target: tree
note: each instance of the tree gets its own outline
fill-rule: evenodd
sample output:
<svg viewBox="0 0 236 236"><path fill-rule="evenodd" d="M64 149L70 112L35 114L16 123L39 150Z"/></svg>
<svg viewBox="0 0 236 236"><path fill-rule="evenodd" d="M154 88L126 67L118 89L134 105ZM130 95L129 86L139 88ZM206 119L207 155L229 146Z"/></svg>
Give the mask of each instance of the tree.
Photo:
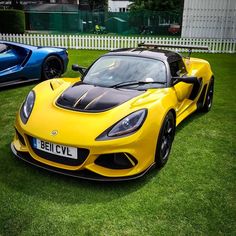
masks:
<svg viewBox="0 0 236 236"><path fill-rule="evenodd" d="M96 10L103 10L107 9L108 1L109 0L89 0L85 1L80 1L83 2L87 2L91 11Z"/></svg>
<svg viewBox="0 0 236 236"><path fill-rule="evenodd" d="M149 0L145 1L141 0L134 0L134 3L131 4L131 11L147 10L156 11L174 11L172 10L180 11L184 8L183 7L184 0Z"/></svg>
<svg viewBox="0 0 236 236"><path fill-rule="evenodd" d="M168 33L167 28L172 23L176 23L181 24L181 20L182 16L183 6L184 0L145 0L147 1L141 0L134 0L134 4L131 4L130 11L129 23L131 27L136 28L136 32L147 33Z"/></svg>
<svg viewBox="0 0 236 236"><path fill-rule="evenodd" d="M48 3L51 1L49 0L13 0L9 1L11 2L11 8L16 9L23 9L23 3L27 3L27 2L31 3L35 3L38 4L44 2L44 3Z"/></svg>
<svg viewBox="0 0 236 236"><path fill-rule="evenodd" d="M21 1L19 0L11 0L11 7L14 9L20 9L21 7Z"/></svg>

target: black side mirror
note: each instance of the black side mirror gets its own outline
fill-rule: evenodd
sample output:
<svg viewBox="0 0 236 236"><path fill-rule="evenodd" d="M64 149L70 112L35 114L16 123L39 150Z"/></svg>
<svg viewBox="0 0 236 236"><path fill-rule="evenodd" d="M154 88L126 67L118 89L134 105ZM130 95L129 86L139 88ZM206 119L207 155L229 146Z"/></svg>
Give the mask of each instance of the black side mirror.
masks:
<svg viewBox="0 0 236 236"><path fill-rule="evenodd" d="M174 85L180 82L188 83L190 84L194 84L199 83L199 79L198 81L197 77L172 77L172 80Z"/></svg>
<svg viewBox="0 0 236 236"><path fill-rule="evenodd" d="M83 76L85 73L87 69L87 68L79 66L78 64L73 64L72 66L72 70L74 71L81 72L79 73Z"/></svg>

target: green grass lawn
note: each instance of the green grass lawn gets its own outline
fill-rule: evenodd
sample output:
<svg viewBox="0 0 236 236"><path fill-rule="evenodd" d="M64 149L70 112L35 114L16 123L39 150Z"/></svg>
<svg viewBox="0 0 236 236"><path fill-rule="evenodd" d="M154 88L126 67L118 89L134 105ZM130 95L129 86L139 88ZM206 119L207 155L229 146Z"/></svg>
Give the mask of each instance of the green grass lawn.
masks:
<svg viewBox="0 0 236 236"><path fill-rule="evenodd" d="M216 77L214 104L212 111L207 114L195 113L178 127L169 160L166 166L160 171L154 170L139 180L120 183L99 183L81 180L58 175L35 168L15 158L12 154L9 146L14 134L14 121L16 111L33 85L0 91L0 235L133 235L236 235L236 143L235 139L236 133L235 123L236 119L235 103L236 85L236 54L196 54L196 56L209 60ZM69 50L70 63L78 63L87 67L96 58L105 52L99 51L83 51ZM77 76L69 69L65 76Z"/></svg>

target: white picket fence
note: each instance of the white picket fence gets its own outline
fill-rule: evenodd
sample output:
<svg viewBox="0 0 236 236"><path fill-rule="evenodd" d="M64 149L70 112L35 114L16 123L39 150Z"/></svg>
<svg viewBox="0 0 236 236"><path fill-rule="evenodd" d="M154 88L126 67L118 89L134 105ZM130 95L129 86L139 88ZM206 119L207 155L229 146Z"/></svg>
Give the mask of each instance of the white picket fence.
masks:
<svg viewBox="0 0 236 236"><path fill-rule="evenodd" d="M209 52L214 53L236 53L236 39L210 39L188 38L182 38L160 37L143 37L121 36L114 36L92 35L69 35L29 34L0 34L0 40L3 40L17 42L38 46L50 46L63 47L71 49L82 49L105 50L111 50L121 48L130 48L137 47L138 43L144 42L154 44L182 45L208 46ZM196 52L203 52L205 51L199 50L193 50ZM178 49L178 51L187 51L184 49Z"/></svg>

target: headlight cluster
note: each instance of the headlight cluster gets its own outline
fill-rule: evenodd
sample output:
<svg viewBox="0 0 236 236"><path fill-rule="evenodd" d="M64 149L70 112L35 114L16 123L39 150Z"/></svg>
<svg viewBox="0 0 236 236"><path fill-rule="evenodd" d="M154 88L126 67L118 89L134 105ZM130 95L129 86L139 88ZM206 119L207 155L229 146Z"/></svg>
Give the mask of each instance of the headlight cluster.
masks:
<svg viewBox="0 0 236 236"><path fill-rule="evenodd" d="M23 104L21 108L20 114L22 122L23 122L25 125L28 120L32 111L34 105L35 99L35 93L32 89L32 91L30 91Z"/></svg>
<svg viewBox="0 0 236 236"><path fill-rule="evenodd" d="M132 113L124 118L118 122L113 126L104 132L99 136L98 136L96 140L105 140L111 138L118 137L126 135L133 133L139 129L141 127L145 120L147 113L147 109L143 109Z"/></svg>

